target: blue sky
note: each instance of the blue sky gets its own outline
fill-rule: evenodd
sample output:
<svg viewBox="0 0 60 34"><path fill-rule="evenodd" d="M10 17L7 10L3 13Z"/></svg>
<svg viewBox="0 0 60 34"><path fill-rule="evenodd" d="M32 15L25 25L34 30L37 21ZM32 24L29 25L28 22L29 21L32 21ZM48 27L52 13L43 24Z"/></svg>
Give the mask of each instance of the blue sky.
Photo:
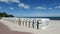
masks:
<svg viewBox="0 0 60 34"><path fill-rule="evenodd" d="M6 13L14 15L16 17L24 17L22 16L26 17L24 16L28 17L32 17L34 16L37 17L35 16L42 17L60 17L60 0L0 0L0 12L6 12Z"/></svg>

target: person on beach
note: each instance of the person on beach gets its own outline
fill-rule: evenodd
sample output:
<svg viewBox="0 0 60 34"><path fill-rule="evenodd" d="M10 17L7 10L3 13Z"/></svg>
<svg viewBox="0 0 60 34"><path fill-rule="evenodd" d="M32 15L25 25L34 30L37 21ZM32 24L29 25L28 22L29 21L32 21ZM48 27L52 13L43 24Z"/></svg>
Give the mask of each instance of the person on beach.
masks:
<svg viewBox="0 0 60 34"><path fill-rule="evenodd" d="M22 26L21 25L21 19L18 19L18 25Z"/></svg>

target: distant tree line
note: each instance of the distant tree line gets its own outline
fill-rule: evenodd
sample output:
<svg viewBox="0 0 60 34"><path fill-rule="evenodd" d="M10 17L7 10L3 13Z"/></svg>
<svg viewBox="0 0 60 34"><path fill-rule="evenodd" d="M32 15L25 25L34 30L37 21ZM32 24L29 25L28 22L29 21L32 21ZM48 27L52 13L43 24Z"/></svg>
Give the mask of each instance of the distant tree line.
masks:
<svg viewBox="0 0 60 34"><path fill-rule="evenodd" d="M6 12L0 12L0 17L15 17L13 15L5 13Z"/></svg>

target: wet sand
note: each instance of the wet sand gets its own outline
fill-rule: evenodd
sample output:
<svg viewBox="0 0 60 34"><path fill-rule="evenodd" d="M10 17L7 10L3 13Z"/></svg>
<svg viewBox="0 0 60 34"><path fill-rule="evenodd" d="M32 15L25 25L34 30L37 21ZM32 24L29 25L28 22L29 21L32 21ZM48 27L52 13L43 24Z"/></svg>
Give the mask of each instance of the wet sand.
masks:
<svg viewBox="0 0 60 34"><path fill-rule="evenodd" d="M32 33L23 32L13 31L11 30L6 26L0 22L0 34L30 34Z"/></svg>

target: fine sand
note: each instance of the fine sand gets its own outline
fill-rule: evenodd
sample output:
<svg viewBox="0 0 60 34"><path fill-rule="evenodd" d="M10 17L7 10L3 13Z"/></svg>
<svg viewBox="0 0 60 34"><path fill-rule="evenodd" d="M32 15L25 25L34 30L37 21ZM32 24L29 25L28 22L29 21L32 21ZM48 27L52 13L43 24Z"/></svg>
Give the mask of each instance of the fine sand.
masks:
<svg viewBox="0 0 60 34"><path fill-rule="evenodd" d="M25 34L26 33L26 34L34 33L34 34L60 34L60 20L50 20L50 24L49 24L49 27L43 30L35 29L34 28L28 28L28 27L20 27L15 24L14 26L13 24L7 22L4 22L4 20L0 20L3 24L0 23L0 34ZM5 25L9 26L11 30L8 29L8 27L6 27ZM27 32L30 32L30 33L27 33ZM12 32L11 30L13 30ZM5 25L2 25L5 24ZM16 32L19 31L19 32ZM4 22L4 23L3 22Z"/></svg>
<svg viewBox="0 0 60 34"><path fill-rule="evenodd" d="M0 34L30 34L32 33L23 32L19 32L10 30L9 28L0 22Z"/></svg>

